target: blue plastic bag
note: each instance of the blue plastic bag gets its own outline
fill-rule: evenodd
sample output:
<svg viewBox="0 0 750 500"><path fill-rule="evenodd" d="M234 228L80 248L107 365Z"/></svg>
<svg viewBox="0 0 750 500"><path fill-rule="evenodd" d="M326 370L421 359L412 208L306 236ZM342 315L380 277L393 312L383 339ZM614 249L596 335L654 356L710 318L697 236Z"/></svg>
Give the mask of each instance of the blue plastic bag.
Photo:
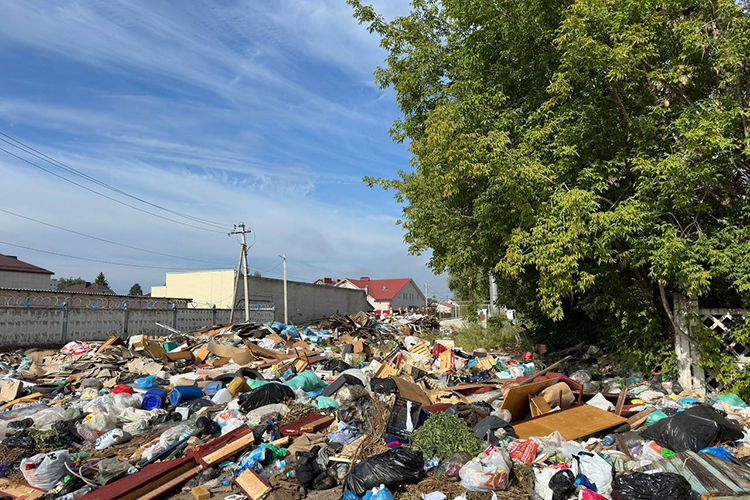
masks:
<svg viewBox="0 0 750 500"><path fill-rule="evenodd" d="M380 485L378 488L374 488L368 491L363 497L359 497L352 492L348 490L345 491L342 500L395 500L391 492L384 485Z"/></svg>
<svg viewBox="0 0 750 500"><path fill-rule="evenodd" d="M148 389L152 388L156 386L156 381L153 375L142 377L136 379L136 383L139 389Z"/></svg>

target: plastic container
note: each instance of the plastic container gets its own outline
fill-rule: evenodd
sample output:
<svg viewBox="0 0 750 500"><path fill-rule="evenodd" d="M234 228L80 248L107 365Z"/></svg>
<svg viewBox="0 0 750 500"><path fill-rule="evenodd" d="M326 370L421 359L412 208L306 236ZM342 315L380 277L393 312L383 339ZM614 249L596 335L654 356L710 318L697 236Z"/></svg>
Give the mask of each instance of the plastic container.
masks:
<svg viewBox="0 0 750 500"><path fill-rule="evenodd" d="M158 409L162 407L167 397L167 391L163 389L159 388L150 388L145 394L143 398L142 405L142 409L149 410Z"/></svg>
<svg viewBox="0 0 750 500"><path fill-rule="evenodd" d="M216 404L220 404L227 403L233 399L232 394L226 388L222 388L214 394L212 398L212 402Z"/></svg>
<svg viewBox="0 0 750 500"><path fill-rule="evenodd" d="M203 392L198 386L176 386L169 392L169 401L173 406L177 406L185 402L200 398L203 396Z"/></svg>
<svg viewBox="0 0 750 500"><path fill-rule="evenodd" d="M220 390L224 388L225 384L220 381L210 381L204 388L204 392L207 396L212 397Z"/></svg>

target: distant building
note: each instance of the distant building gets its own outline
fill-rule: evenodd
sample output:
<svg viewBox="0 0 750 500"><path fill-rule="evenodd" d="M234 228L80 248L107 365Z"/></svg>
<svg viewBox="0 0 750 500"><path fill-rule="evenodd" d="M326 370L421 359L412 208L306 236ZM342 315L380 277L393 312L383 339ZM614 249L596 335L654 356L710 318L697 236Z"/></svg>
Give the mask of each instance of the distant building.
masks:
<svg viewBox="0 0 750 500"><path fill-rule="evenodd" d="M94 283L86 282L73 285L62 290L64 292L77 292L98 294L115 295L117 294L109 288L105 286Z"/></svg>
<svg viewBox="0 0 750 500"><path fill-rule="evenodd" d="M373 280L368 277L362 277L358 279L346 279L338 281L334 286L353 289L366 290L368 301L376 311L409 310L423 309L426 304L424 295L411 278L396 279L385 279Z"/></svg>
<svg viewBox="0 0 750 500"><path fill-rule="evenodd" d="M450 301L437 301L439 300L432 301L431 299L430 304L435 304L436 311L440 317L451 317L455 316L458 310L458 305Z"/></svg>
<svg viewBox="0 0 750 500"><path fill-rule="evenodd" d="M49 290L51 278L53 272L20 260L15 256L0 254L0 287L5 288L17 288L41 290Z"/></svg>

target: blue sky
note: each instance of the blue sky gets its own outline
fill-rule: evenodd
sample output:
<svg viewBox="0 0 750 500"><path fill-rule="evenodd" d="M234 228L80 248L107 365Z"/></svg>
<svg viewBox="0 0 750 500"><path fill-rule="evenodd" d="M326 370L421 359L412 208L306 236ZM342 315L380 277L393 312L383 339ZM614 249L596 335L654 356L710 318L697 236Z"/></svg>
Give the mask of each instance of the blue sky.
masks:
<svg viewBox="0 0 750 500"><path fill-rule="evenodd" d="M376 37L357 24L344 0L153 1L42 1L4 2L0 10L0 130L75 168L129 192L181 212L229 224L242 221L255 230L249 264L271 278L280 276L278 253L287 253L290 275L303 281L323 277L411 277L445 297L445 280L426 269L427 256L409 256L401 228L394 224L402 212L390 194L361 183L362 175L393 177L398 168L408 168L408 146L391 142L387 129L399 115L394 93L374 86L372 73L385 57ZM167 222L116 204L60 180L0 151L0 174L3 178L1 208L74 230L152 250L216 262L206 266L140 252L77 236L0 213L1 241L83 257L151 266L227 268L235 265L239 245L227 236L197 230ZM117 292L126 292L135 281L147 288L164 282L164 270L131 268L77 261L0 244L0 250L54 271L57 277L80 276L91 279L102 269ZM406 13L405 1L374 1L377 10L389 17ZM13 151L48 168L54 168L19 151Z"/></svg>

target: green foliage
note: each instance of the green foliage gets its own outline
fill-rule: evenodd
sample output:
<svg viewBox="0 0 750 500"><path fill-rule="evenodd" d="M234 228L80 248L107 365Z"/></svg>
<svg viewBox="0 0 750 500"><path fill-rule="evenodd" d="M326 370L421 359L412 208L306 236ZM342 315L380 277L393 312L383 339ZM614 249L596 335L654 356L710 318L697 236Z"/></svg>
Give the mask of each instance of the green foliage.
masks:
<svg viewBox="0 0 750 500"><path fill-rule="evenodd" d="M70 277L70 278L58 278L56 289L59 291L64 290L64 289L77 284L84 284L85 280L79 277L75 278Z"/></svg>
<svg viewBox="0 0 750 500"><path fill-rule="evenodd" d="M676 293L704 296L730 291L745 303L750 302L750 208L746 202L750 177L750 13L745 2L726 0L698 3L686 0L574 0L568 3L545 0L413 0L410 14L388 22L358 0L349 0L356 18L379 36L388 54L384 66L376 71L376 82L394 89L404 117L392 127L393 139L410 143L411 166L393 179L364 178L367 183L394 190L395 198L404 205L402 223L412 253L430 252L431 269L458 277L496 274L501 304L514 308L537 327L549 344L579 338L604 338L621 349L630 362L649 368L665 367L671 328L661 292L669 299Z"/></svg>
<svg viewBox="0 0 750 500"><path fill-rule="evenodd" d="M104 286L109 287L109 284L103 272L100 272L97 276L95 280L96 284Z"/></svg>
<svg viewBox="0 0 750 500"><path fill-rule="evenodd" d="M128 295L133 296L143 296L143 291L139 283L135 283L131 288L128 293Z"/></svg>
<svg viewBox="0 0 750 500"><path fill-rule="evenodd" d="M426 459L436 456L441 460L459 451L464 451L474 456L478 455L483 449L481 441L475 436L473 432L460 417L441 412L431 414L423 425L413 432L411 436L412 445L423 452Z"/></svg>
<svg viewBox="0 0 750 500"><path fill-rule="evenodd" d="M488 350L503 349L515 344L515 334L519 329L515 327L500 317L490 317L488 320L487 328L483 328L475 323L470 323L456 333L453 339L456 345L470 352L477 349L484 349Z"/></svg>
<svg viewBox="0 0 750 500"><path fill-rule="evenodd" d="M698 365L704 368L712 369L717 372L717 380L725 385L725 390L736 394L743 399L750 399L750 368L746 365L737 363L735 357L724 347L723 343L730 344L735 343L741 346L750 345L750 318L739 319L733 323L729 320L725 320L725 324L731 327L723 339L718 336L713 331L701 324L699 318L692 318L692 321L699 326L692 330L702 355Z"/></svg>

